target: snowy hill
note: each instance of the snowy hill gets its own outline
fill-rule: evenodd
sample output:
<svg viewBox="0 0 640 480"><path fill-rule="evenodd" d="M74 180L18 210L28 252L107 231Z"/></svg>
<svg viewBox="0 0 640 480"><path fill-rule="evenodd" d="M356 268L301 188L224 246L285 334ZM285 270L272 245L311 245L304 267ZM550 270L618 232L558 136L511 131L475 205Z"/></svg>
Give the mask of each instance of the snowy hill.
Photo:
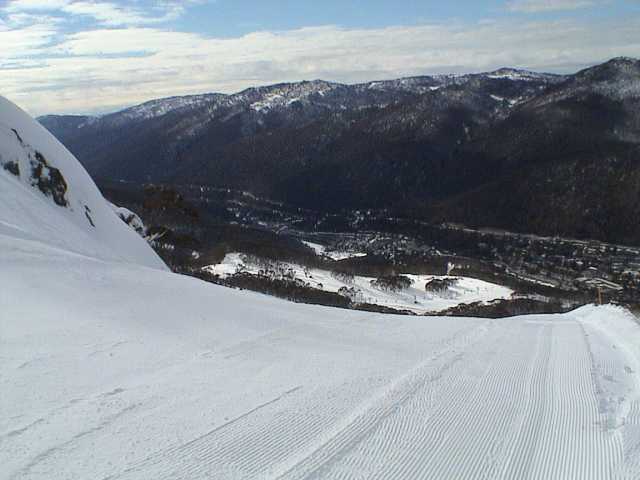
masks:
<svg viewBox="0 0 640 480"><path fill-rule="evenodd" d="M167 272L141 238L103 200L89 177L58 142L5 100L0 105L2 168L0 178L0 480L113 479L388 479L638 479L640 470L640 327L631 313L616 307L587 307L566 315L541 315L500 320L448 318L400 317L288 303L257 294L225 289Z"/></svg>
<svg viewBox="0 0 640 480"><path fill-rule="evenodd" d="M501 320L399 317L287 303L266 296L212 286L193 279L131 265L101 261L0 236L0 375L3 393L0 397L0 479L116 478L121 479L294 479L298 478L463 479L562 478L580 480L639 478L640 462L638 451L640 413L640 327L621 309L588 307L568 315L523 317Z"/></svg>
<svg viewBox="0 0 640 480"><path fill-rule="evenodd" d="M103 259L131 262L155 268L165 268L161 261L143 240L120 219L102 196L91 178L72 155L43 127L13 104L0 97L0 208L0 235L20 238L26 241L37 241L78 253Z"/></svg>

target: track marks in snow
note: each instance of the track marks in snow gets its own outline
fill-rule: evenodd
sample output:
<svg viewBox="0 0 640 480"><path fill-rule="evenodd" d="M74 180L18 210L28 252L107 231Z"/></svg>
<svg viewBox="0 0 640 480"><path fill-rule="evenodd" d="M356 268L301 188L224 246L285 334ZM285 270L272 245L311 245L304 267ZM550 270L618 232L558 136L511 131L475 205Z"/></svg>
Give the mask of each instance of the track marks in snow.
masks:
<svg viewBox="0 0 640 480"><path fill-rule="evenodd" d="M51 471L51 467L46 465L48 461L57 456L64 456L67 450L72 450L77 443L96 433L100 432L140 406L136 404L128 406L113 414L109 415L98 424L92 427L75 434L69 439L63 442L50 447L36 455L24 466L7 478L10 480L16 480L24 478L31 478L33 472L40 467L40 473L41 475Z"/></svg>
<svg viewBox="0 0 640 480"><path fill-rule="evenodd" d="M501 463L504 436L509 424L509 410L505 408L510 378L504 376L509 370L517 371L518 361L514 357L527 345L518 345L516 332L494 327L487 337L470 348L451 369L446 370L438 382L427 384L405 405L383 424L367 443L357 446L349 457L327 467L325 471L312 478L358 478L359 471L367 471L366 478L447 478L482 478L485 473L489 479ZM380 454L393 460L387 462L375 462ZM371 443L379 445L375 450L371 450Z"/></svg>
<svg viewBox="0 0 640 480"><path fill-rule="evenodd" d="M157 453L112 478L122 480L144 477L163 479L247 478L296 479L381 479L398 480L406 478L452 479L537 479L562 478L579 480L621 478L625 457L640 451L640 443L624 446L623 433L605 428L607 414L600 409L598 382L607 381L608 370L594 374L594 362L613 362L624 373L624 359L606 359L603 352L593 352L581 324L575 321L523 321L502 320L479 322L443 340L425 359L401 375L367 392L367 383L355 381L336 389L297 387L246 412L191 441ZM633 465L627 471L638 472Z"/></svg>
<svg viewBox="0 0 640 480"><path fill-rule="evenodd" d="M401 376L384 385L370 379L358 379L331 389L315 386L315 379L310 379L310 388L296 388L216 428L205 435L140 462L114 478L127 479L143 476L164 479L233 478L277 478L289 472L307 470L321 464L324 458L340 452L355 442L409 398L427 381L436 381L463 356L463 352L489 333L488 321L472 323L451 336L443 339L429 357Z"/></svg>
<svg viewBox="0 0 640 480"><path fill-rule="evenodd" d="M581 480L614 478L613 469L624 461L620 438L601 426L603 421L591 376L589 349L578 322L508 323L498 322L487 336L452 358L452 362L435 376L425 376L422 383L388 405L383 414L377 416L372 409L300 463L283 478L395 479L410 478L448 479L538 479L561 478Z"/></svg>
<svg viewBox="0 0 640 480"><path fill-rule="evenodd" d="M586 479L612 479L612 467L621 461L620 444L615 435L602 428L603 416L599 410L597 394L594 386L588 342L584 339L581 325L577 322L559 321L546 328L544 343L537 361L538 371L534 372L530 390L530 399L521 434L515 449L516 453L503 478L541 479L556 478L581 480Z"/></svg>
<svg viewBox="0 0 640 480"><path fill-rule="evenodd" d="M406 323L389 324L383 341L373 335L383 321L358 324L358 338L373 339L360 351L357 342L342 337L344 323L336 322L321 326L312 323L254 334L214 350L212 362L190 352L174 380L193 368L207 369L173 390L151 389L119 380L78 401L65 403L49 415L33 411L33 417L19 416L27 426L18 424L0 440L0 447L21 448L72 418L79 417L78 430L58 432L12 465L7 479L42 478L56 469L71 478L92 462L100 461L98 478L117 480L152 478L160 480L235 479L372 479L397 480L412 478L476 480L549 479L602 480L637 479L640 468L640 403L638 399L638 364L621 345L575 315L475 321L447 319L447 323L432 326L434 334L411 345ZM95 455L94 450L114 437L123 443L117 463L111 463L109 455ZM194 433L173 434L176 425L199 414L210 423L201 426L191 423ZM304 375L290 376L279 371L282 364L294 369L294 362L307 362ZM136 438L136 429L148 423L163 425ZM85 463L60 469L69 457ZM194 390L176 400L174 394L184 387ZM236 386L232 375L219 377L227 369L242 380ZM216 390L222 392L217 403L207 401ZM378 349L386 348L385 365L380 360Z"/></svg>
<svg viewBox="0 0 640 480"><path fill-rule="evenodd" d="M615 467L610 469L606 478L623 479L636 479L640 470L640 405L638 377L635 373L637 359L629 357L629 353L617 347L614 340L589 324L581 324L584 341L587 346L591 369L591 377L598 408L600 429L608 434L614 447L611 452ZM629 367L631 363L635 368Z"/></svg>
<svg viewBox="0 0 640 480"><path fill-rule="evenodd" d="M514 426L514 434L512 456L506 464L503 472L503 478L517 478L522 479L529 478L534 458L543 425L544 410L546 402L546 391L549 369L552 325L542 324L538 332L536 350L528 372L528 381L520 411Z"/></svg>
<svg viewBox="0 0 640 480"><path fill-rule="evenodd" d="M46 420L43 418L39 418L34 421L23 427L19 428L9 431L4 434L0 435L0 439L8 438L18 436L26 432L32 428L41 424Z"/></svg>
<svg viewBox="0 0 640 480"><path fill-rule="evenodd" d="M457 376L468 352L474 350L493 333L490 326L494 322L488 322L469 332L456 336L444 344L443 349L397 382L375 401L363 408L348 425L343 426L281 477L285 479L308 478L349 478L353 476L363 475L367 478L374 478L383 464L377 459L386 458L384 463L399 471L385 473L381 478L404 478L407 468L411 455L416 453L416 449L421 451L425 446L414 442L412 437L421 432L424 421L450 391L445 387L452 378Z"/></svg>
<svg viewBox="0 0 640 480"><path fill-rule="evenodd" d="M226 465L217 460L226 453L232 453L233 444L226 449L222 448L225 438L238 427L242 430L242 426L251 425L250 417L259 414L300 391L303 387L299 386L289 390L274 398L261 404L218 426L206 433L190 441L159 452L131 466L120 474L108 477L108 479L133 478L146 477L153 472L153 478L195 478L210 478L210 474L222 475L226 478L235 478L236 472L240 473L238 468L230 464ZM247 453L250 449L242 449L243 445L238 443L236 452L243 451L242 460L247 460L252 456ZM257 432L249 429L250 436L255 441L259 441L261 435L265 435L267 431ZM249 442L250 438L244 439Z"/></svg>

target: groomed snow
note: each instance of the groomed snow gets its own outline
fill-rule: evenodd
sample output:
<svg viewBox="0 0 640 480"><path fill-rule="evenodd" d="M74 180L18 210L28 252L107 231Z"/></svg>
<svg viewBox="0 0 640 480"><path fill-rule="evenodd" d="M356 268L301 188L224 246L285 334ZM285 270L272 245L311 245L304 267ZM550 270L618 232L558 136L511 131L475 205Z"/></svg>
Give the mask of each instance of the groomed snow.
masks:
<svg viewBox="0 0 640 480"><path fill-rule="evenodd" d="M395 292L379 289L372 285L373 277L355 276L352 283L347 283L334 275L330 271L312 268L311 269L292 263L278 263L279 268L291 273L311 287L324 291L336 293L342 288L353 288L358 292L352 300L358 303L366 303L379 305L400 310L407 310L419 314L440 312L462 304L491 301L510 298L514 292L509 288L473 278L405 274L413 283L409 289ZM238 253L231 253L226 255L222 262L205 268L210 273L226 278L240 272L257 274L266 267L252 261L252 257ZM444 279L455 278L457 284L445 292L426 292L425 287L426 283L434 279ZM304 242L308 245L316 245L317 251L326 252L320 249L321 245Z"/></svg>
<svg viewBox="0 0 640 480"><path fill-rule="evenodd" d="M261 295L226 289L153 269L94 259L0 234L0 380L0 479L108 478L113 479L227 479L278 478L581 479L638 478L640 467L637 445L640 440L639 361L640 328L628 313L615 307L587 307L570 314L490 320L390 316L288 303Z"/></svg>

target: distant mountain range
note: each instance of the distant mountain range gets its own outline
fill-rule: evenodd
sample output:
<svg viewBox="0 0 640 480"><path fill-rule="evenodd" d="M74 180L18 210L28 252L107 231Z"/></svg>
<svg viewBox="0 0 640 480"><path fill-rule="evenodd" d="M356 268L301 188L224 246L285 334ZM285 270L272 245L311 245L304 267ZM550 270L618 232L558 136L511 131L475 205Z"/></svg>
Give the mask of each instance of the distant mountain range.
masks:
<svg viewBox="0 0 640 480"><path fill-rule="evenodd" d="M94 177L142 182L192 183L239 189L316 210L387 208L392 214L545 234L591 238L623 243L640 244L640 101L640 61L627 58L618 58L572 75L561 76L510 69L460 76L428 76L351 85L314 81L255 88L231 95L213 94L156 100L106 116L48 116L38 119L72 151Z"/></svg>

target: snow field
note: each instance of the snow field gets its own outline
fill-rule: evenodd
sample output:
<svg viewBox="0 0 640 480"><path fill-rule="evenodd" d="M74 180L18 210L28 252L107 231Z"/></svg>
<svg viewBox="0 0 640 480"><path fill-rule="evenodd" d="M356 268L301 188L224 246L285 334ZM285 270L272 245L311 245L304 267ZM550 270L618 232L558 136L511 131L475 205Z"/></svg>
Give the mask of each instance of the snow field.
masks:
<svg viewBox="0 0 640 480"><path fill-rule="evenodd" d="M459 279L457 284L445 292L427 292L424 284L433 279L451 278L444 276L420 275L405 274L414 282L410 288L397 292L382 290L371 285L372 277L355 276L353 283L346 283L333 275L329 270L309 269L293 263L279 263L280 267L295 274L295 278L302 280L313 288L336 293L343 287L357 289L359 293L355 297L356 302L375 304L402 310L407 310L420 314L443 311L464 303L485 302L500 299L509 299L514 292L509 288L472 278L464 277L453 277ZM264 267L252 262L250 257L239 253L226 254L222 263L204 268L209 272L225 278L240 271L257 275Z"/></svg>
<svg viewBox="0 0 640 480"><path fill-rule="evenodd" d="M333 260L337 261L346 260L344 259L363 257L367 256L367 253L341 251L329 250L323 245L312 242L306 241L301 242L315 251L315 253L320 256L325 256Z"/></svg>
<svg viewBox="0 0 640 480"><path fill-rule="evenodd" d="M637 478L640 468L638 344L639 327L625 311L612 307L586 307L570 314L521 317L499 320L401 317L286 303L266 296L226 289L153 269L96 260L34 242L26 243L0 235L0 305L0 380L3 394L0 398L0 479L108 478L113 479L230 479L363 478L496 479L533 478L604 479Z"/></svg>

